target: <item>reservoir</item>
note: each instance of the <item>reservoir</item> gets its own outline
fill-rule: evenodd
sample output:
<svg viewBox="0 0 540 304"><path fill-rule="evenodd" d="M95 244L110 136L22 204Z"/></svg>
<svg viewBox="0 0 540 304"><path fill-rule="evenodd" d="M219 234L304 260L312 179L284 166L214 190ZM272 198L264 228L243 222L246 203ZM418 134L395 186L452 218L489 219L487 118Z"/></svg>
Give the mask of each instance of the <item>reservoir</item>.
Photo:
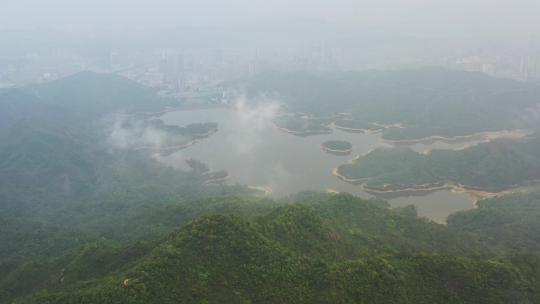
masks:
<svg viewBox="0 0 540 304"><path fill-rule="evenodd" d="M380 134L352 133L334 129L332 133L305 137L300 137L278 130L273 123L273 119L277 113L277 108L270 106L261 106L254 108L243 106L234 108L216 108L174 111L164 114L161 118L166 124L183 126L193 123L214 122L218 124L218 132L207 138L199 140L196 144L168 156L158 157L171 166L186 169L185 159L193 158L201 161L208 165L212 171L225 170L229 173L229 184L263 187L272 190L271 196L280 197L303 191L315 191L324 192L329 191L348 192L364 198L372 197L358 186L344 182L331 174L333 169L357 156L365 153L375 148L389 145L382 140ZM468 195L444 190L421 196L398 197L387 200L394 208L413 204L417 207L419 215L443 223L448 215L457 211L474 208L474 199ZM327 153L321 148L321 144L329 140L342 140L352 143L352 153L348 155L335 155ZM410 147L420 152L424 150L441 146L436 141L431 148L429 145L418 145ZM453 149L452 145L444 143L444 148ZM464 143L459 143L455 148L460 149Z"/></svg>

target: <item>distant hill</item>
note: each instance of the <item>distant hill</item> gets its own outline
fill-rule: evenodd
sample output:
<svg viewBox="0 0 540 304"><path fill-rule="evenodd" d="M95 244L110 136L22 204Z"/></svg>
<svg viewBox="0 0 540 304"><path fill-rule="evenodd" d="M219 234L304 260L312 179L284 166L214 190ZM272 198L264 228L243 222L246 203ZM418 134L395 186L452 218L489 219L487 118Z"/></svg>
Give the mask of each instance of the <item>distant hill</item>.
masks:
<svg viewBox="0 0 540 304"><path fill-rule="evenodd" d="M73 114L78 114L87 115L93 117L114 112L153 111L163 110L166 105L171 105L175 101L158 96L155 90L144 86L126 78L115 74L102 74L91 72L81 72L58 80L25 88L27 92L37 97L48 105L53 105L66 110Z"/></svg>
<svg viewBox="0 0 540 304"><path fill-rule="evenodd" d="M451 136L463 135L485 131L524 127L527 123L520 119L526 108L533 107L539 103L540 85L490 77L480 73L458 71L435 68L424 69L391 71L371 71L316 74L301 72L287 73L283 72L267 73L255 76L241 84L249 96L268 95L281 101L286 108L293 111L323 114L342 112L352 112L352 118L362 124L377 122L384 124L401 123L405 128L390 128L383 131L385 139L416 139L434 135Z"/></svg>

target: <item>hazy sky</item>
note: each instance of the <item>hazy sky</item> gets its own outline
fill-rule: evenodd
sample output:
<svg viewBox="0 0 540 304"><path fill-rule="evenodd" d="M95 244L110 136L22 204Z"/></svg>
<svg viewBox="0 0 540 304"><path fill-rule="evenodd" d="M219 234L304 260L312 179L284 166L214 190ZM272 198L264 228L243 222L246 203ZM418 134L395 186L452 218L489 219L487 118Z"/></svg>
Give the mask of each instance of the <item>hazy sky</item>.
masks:
<svg viewBox="0 0 540 304"><path fill-rule="evenodd" d="M415 32L419 34L440 32L445 33L525 33L530 35L540 31L540 0L186 0L18 0L0 0L0 28L52 28L75 29L116 28L149 28L194 25L224 25L247 24L263 21L268 22L275 20L318 20L351 24L362 26L373 26L385 29Z"/></svg>

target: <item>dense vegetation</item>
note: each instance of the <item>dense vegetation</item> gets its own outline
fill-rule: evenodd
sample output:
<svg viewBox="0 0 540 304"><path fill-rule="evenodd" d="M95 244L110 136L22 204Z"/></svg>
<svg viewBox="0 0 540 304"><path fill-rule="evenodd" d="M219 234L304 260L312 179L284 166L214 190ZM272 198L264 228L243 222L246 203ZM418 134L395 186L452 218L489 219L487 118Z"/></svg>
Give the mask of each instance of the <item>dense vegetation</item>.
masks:
<svg viewBox="0 0 540 304"><path fill-rule="evenodd" d="M128 79L114 74L98 74L91 72L82 72L59 80L25 88L24 91L31 95L36 96L42 104L56 107L66 113L69 113L70 117L80 119L85 119L97 118L102 115L117 112L131 113L135 112L158 111L163 110L165 106L174 105L174 101L158 96L155 91Z"/></svg>
<svg viewBox="0 0 540 304"><path fill-rule="evenodd" d="M221 210L218 215L209 215L198 218L158 243L140 243L122 248L104 244L93 244L47 264L29 265L11 270L3 283L10 283L10 291L19 290L15 278L47 289L21 301L21 303L202 303L209 302L260 303L290 302L299 303L533 303L539 300L540 259L531 256L514 259L497 254L498 250L505 252L505 247L482 246L474 235L416 218L413 212L391 211L378 201L366 201L346 195L303 194L282 202L281 207L268 209L266 202L252 201L248 204L229 201L228 211Z"/></svg>
<svg viewBox="0 0 540 304"><path fill-rule="evenodd" d="M227 172L211 172L207 165L194 159L186 161L191 170L183 171L169 168L141 153L112 144L109 134L115 123L110 114L124 112L135 120L133 129L151 127L180 136L195 137L217 129L212 123L178 127L165 125L140 113L161 111L171 101L158 98L153 91L116 76L85 73L33 88L0 90L0 303L509 303L540 303L540 255L539 239L540 197L538 193L516 195L481 201L478 209L459 213L449 218L447 227L418 217L414 206L392 209L383 201L362 199L346 194L303 193L279 200L254 197L246 188L221 185ZM537 175L538 138L516 144L500 141L457 152L436 150L429 156L402 149L376 151L350 166L352 174L365 174L356 168L362 164L375 182L394 181L398 186L429 181L437 175L463 178L463 183L489 188L518 182ZM296 117L324 129L332 120ZM466 84L457 78L456 90ZM374 161L371 166L363 164L366 159Z"/></svg>
<svg viewBox="0 0 540 304"><path fill-rule="evenodd" d="M484 244L503 246L513 251L517 254L536 254L540 249L540 201L540 192L534 192L532 193L519 193L490 199L482 200L477 203L478 208L467 212L460 212L450 216L448 219L448 225L453 229L482 235Z"/></svg>
<svg viewBox="0 0 540 304"><path fill-rule="evenodd" d="M406 128L389 128L382 131L385 139L414 139L437 135L448 136L465 135L478 132L527 127L528 121L522 119L526 108L536 106L540 88L536 85L489 77L483 74L439 69L421 69L419 70L387 71L371 71L327 74L291 73L268 73L249 79L244 86L249 95L270 94L281 100L290 111L326 114L340 112L351 112L354 124L371 128L369 123L395 124L400 123Z"/></svg>
<svg viewBox="0 0 540 304"><path fill-rule="evenodd" d="M178 220L191 212L197 213L199 208L194 201L211 196L234 191L242 193L240 189L203 185L209 179L200 172L190 171L183 172L166 167L144 155L111 145L108 138L111 121L103 116L119 111L162 110L163 103L147 89L127 80L115 76L84 73L33 88L3 90L0 96L0 204L1 239L0 258L12 256L56 256L87 241L100 238L122 240L129 239L152 238L169 229L158 225L152 229L146 229L145 220L136 220L143 215L156 216L162 212L160 208L175 208L186 210L172 217L168 223L178 224ZM188 127L195 132L215 128L214 124ZM137 95L138 102L131 103L133 95ZM101 91L95 89L106 83ZM63 98L51 99L57 95Z"/></svg>
<svg viewBox="0 0 540 304"><path fill-rule="evenodd" d="M502 140L482 144L469 148L457 151L435 150L428 154L420 154L406 147L390 148L382 148L375 150L350 164L345 164L339 167L339 172L348 178L362 180L367 186L375 188L384 188L386 183L388 190L408 188L427 184L438 185L450 182L491 191L498 191L526 183L540 178L540 137L535 137L522 141Z"/></svg>

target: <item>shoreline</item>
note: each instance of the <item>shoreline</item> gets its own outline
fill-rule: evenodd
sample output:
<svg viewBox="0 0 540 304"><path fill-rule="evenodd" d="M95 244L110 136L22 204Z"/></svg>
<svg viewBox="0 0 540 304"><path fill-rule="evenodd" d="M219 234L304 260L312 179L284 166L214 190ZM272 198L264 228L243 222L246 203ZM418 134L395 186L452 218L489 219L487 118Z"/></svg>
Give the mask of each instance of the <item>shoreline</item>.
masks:
<svg viewBox="0 0 540 304"><path fill-rule="evenodd" d="M352 164L362 158L366 156L377 149L379 147L375 147L363 153L357 155L353 158L347 161L346 164ZM339 168L334 168L337 169Z"/></svg>
<svg viewBox="0 0 540 304"><path fill-rule="evenodd" d="M333 175L345 182L358 185L359 184L364 182L369 178L352 179L345 176L340 173L338 168L334 168L332 171L332 175Z"/></svg>
<svg viewBox="0 0 540 304"><path fill-rule="evenodd" d="M434 192L446 190L452 191L453 187L449 184L444 184L440 185L435 183L434 184L418 185L418 187L415 186L406 188L399 189L395 189L383 190L376 187L370 187L364 184L361 185L363 190L368 193L373 195L385 197L390 198L404 197L411 196L424 196Z"/></svg>
<svg viewBox="0 0 540 304"><path fill-rule="evenodd" d="M472 186L449 182L443 183L434 183L419 185L415 185L410 187L398 189L382 189L378 187L373 187L367 186L365 182L369 180L369 178L352 179L347 177L340 173L338 168L334 168L332 174L345 182L361 186L363 191L374 195L400 197L409 196L420 196L443 190L448 190L455 193L464 193L475 199L473 203L475 207L477 202L483 199L496 197L526 191L525 187L532 186L536 186L540 185L540 180L529 181L521 185L513 185L499 191L491 191ZM385 187L392 187L389 184Z"/></svg>
<svg viewBox="0 0 540 304"><path fill-rule="evenodd" d="M198 133L191 134L192 137L196 139L200 139L209 137L214 134L218 132L220 130L217 128L215 128L210 130L205 133L201 133L197 134Z"/></svg>
<svg viewBox="0 0 540 304"><path fill-rule="evenodd" d="M449 143L463 142L473 140L480 140L484 142L487 142L499 139L521 139L531 135L533 131L525 129L514 129L512 130L488 131L475 133L467 135L463 135L448 137L440 135L434 135L417 139L400 139L395 140L382 138L382 142L383 141L390 144L399 145L427 144L439 141Z"/></svg>
<svg viewBox="0 0 540 304"><path fill-rule="evenodd" d="M340 150L328 148L328 147L323 144L325 143L321 144L321 147L324 151L332 154L347 155L351 154L353 150L352 148L344 150Z"/></svg>
<svg viewBox="0 0 540 304"><path fill-rule="evenodd" d="M344 150L336 150L332 149L322 146L321 146L324 151L332 154L347 155L351 154L352 153L352 149Z"/></svg>
<svg viewBox="0 0 540 304"><path fill-rule="evenodd" d="M360 133L375 134L380 133L383 129L384 128L376 129L364 129L366 128L359 129L341 126L339 124L338 126L335 122L331 124L333 125L335 129L340 130L345 132L354 133Z"/></svg>
<svg viewBox="0 0 540 304"><path fill-rule="evenodd" d="M133 148L133 151L135 151L154 150L156 152L168 152L172 150L181 150L189 147L195 144L197 140L194 140L184 144L176 145L161 147L148 146L144 146Z"/></svg>
<svg viewBox="0 0 540 304"><path fill-rule="evenodd" d="M277 129L281 131L292 135L301 136L321 135L326 134L331 134L332 132L332 130L331 129L325 130L321 130L315 131L311 130L307 131L297 131L288 129L284 127L281 127L274 123L274 125Z"/></svg>

